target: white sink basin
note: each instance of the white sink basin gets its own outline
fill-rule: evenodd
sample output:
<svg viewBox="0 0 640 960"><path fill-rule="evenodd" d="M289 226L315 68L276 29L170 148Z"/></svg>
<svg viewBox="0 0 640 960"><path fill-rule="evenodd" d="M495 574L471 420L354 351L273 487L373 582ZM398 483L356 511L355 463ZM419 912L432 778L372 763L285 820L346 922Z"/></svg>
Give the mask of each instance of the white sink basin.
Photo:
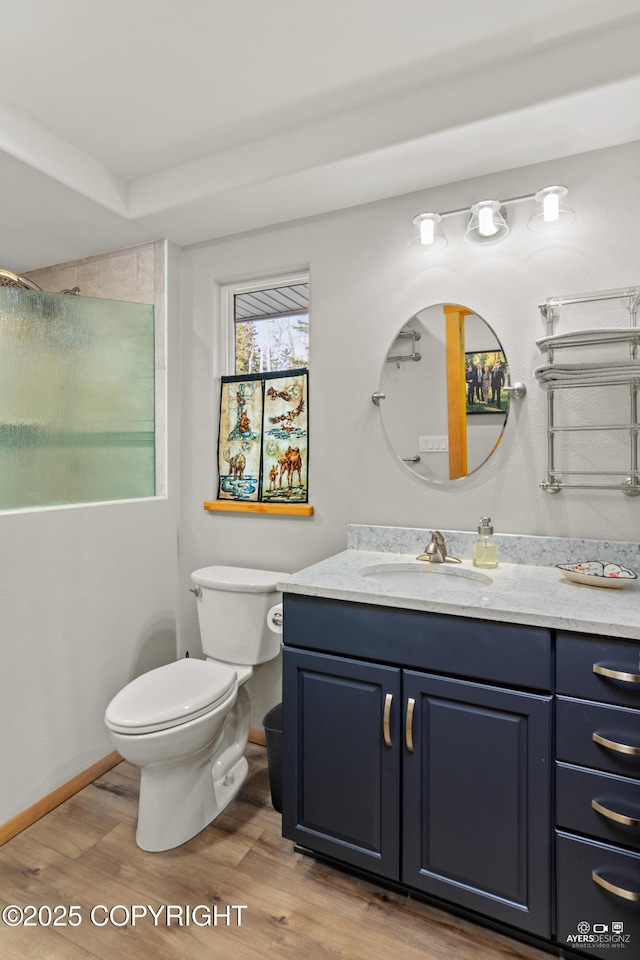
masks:
<svg viewBox="0 0 640 960"><path fill-rule="evenodd" d="M358 574L388 586L396 586L401 589L406 588L415 588L455 586L466 587L475 584L481 587L492 584L492 578L485 574L456 565L436 564L420 561L413 561L372 564L361 569ZM438 583L433 579L426 579L438 577Z"/></svg>

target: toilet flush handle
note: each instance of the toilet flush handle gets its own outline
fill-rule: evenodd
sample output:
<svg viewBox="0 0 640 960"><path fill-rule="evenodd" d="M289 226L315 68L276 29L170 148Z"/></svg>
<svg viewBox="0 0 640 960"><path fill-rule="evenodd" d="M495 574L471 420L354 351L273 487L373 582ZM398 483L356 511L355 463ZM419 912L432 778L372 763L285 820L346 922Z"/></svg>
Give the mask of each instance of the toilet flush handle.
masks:
<svg viewBox="0 0 640 960"><path fill-rule="evenodd" d="M282 627L283 623L283 616L281 612L277 610L272 613L271 620L272 624L276 627Z"/></svg>
<svg viewBox="0 0 640 960"><path fill-rule="evenodd" d="M196 586L195 588L189 588L192 593L198 598L202 596L202 591L200 586Z"/></svg>

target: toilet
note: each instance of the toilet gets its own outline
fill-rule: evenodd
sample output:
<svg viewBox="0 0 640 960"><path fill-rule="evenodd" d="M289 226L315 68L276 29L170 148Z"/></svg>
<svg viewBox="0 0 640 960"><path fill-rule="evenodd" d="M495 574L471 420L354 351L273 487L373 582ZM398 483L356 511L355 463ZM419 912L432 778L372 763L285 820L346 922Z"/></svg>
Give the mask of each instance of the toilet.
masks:
<svg viewBox="0 0 640 960"><path fill-rule="evenodd" d="M141 768L140 791L136 842L144 851L159 852L184 844L212 822L236 796L246 780L249 766L244 756L250 728L250 702L245 686L255 665L274 659L280 651L281 628L271 609L282 600L275 583L288 579L284 573L226 566L211 566L192 572L204 659L186 658L152 670L131 681L109 702L104 719L114 746L124 759Z"/></svg>

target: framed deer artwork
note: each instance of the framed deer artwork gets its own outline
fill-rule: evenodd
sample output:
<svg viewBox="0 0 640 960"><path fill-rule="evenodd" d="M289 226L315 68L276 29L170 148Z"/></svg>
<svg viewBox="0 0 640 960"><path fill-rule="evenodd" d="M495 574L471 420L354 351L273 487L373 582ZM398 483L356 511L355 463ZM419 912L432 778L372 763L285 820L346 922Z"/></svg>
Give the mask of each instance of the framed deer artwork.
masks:
<svg viewBox="0 0 640 960"><path fill-rule="evenodd" d="M218 499L265 503L308 503L308 369L301 368L287 371L222 377L218 447Z"/></svg>

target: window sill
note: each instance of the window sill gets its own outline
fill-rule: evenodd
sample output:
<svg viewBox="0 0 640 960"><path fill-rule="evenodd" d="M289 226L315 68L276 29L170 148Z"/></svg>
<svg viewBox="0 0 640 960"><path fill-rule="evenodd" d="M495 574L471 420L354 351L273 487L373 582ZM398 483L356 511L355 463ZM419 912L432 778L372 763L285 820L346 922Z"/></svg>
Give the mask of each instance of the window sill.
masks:
<svg viewBox="0 0 640 960"><path fill-rule="evenodd" d="M311 516L314 512L314 506L304 503L271 503L224 500L204 501L204 509L210 511L281 515Z"/></svg>

